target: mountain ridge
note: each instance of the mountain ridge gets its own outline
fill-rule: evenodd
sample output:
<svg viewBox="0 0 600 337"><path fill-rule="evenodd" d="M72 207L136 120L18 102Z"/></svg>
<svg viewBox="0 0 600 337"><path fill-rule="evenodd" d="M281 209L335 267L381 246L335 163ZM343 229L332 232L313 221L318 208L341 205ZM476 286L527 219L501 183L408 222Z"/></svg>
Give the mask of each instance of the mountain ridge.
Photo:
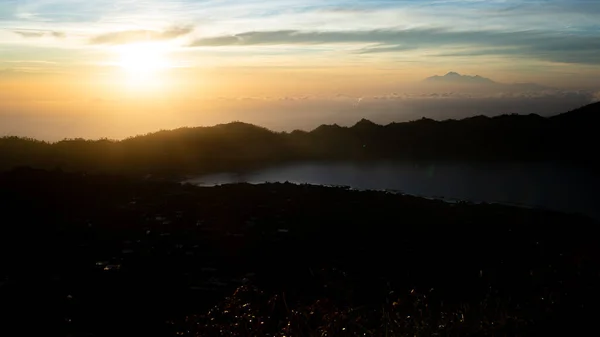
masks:
<svg viewBox="0 0 600 337"><path fill-rule="evenodd" d="M595 136L600 114L600 102L551 117L542 117L536 114L522 115L504 115L492 117L480 115L458 120L451 119L440 121L424 118L415 121L380 125L363 118L352 126L322 125L310 131L276 132L249 123L236 122L208 127L183 128L140 135L119 141L73 139L52 143L17 137L0 138L0 171L22 166L47 169L58 168L69 171L110 172L133 174L178 175L245 170L294 161L355 161L410 160L555 161L596 165L595 155L597 140Z"/></svg>

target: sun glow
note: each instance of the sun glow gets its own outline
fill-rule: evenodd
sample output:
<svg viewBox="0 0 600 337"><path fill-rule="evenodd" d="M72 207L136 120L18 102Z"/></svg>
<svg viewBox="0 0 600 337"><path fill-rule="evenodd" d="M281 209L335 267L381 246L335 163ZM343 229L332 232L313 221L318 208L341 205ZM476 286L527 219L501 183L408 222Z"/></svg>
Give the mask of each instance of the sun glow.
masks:
<svg viewBox="0 0 600 337"><path fill-rule="evenodd" d="M136 44L134 45L127 45L119 48L119 54L120 58L119 65L128 72L141 74L152 73L170 67L165 57L165 50L160 46L148 44Z"/></svg>
<svg viewBox="0 0 600 337"><path fill-rule="evenodd" d="M119 57L118 66L122 68L126 75L128 84L134 85L138 88L146 88L155 87L162 83L161 72L171 67L171 65L167 57L167 47L159 44L133 44L120 46L117 51Z"/></svg>

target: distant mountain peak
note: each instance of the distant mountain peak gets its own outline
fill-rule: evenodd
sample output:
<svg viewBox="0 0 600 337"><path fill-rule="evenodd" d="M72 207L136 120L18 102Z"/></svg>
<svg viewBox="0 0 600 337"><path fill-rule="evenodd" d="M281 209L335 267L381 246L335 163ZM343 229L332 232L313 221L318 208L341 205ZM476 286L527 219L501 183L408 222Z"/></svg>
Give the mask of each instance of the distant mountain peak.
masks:
<svg viewBox="0 0 600 337"><path fill-rule="evenodd" d="M446 75L442 76L437 75L429 77L424 80L428 82L452 83L471 84L492 84L497 83L492 80L488 78L483 77L479 75L469 76L471 75L462 75L453 71L449 71Z"/></svg>

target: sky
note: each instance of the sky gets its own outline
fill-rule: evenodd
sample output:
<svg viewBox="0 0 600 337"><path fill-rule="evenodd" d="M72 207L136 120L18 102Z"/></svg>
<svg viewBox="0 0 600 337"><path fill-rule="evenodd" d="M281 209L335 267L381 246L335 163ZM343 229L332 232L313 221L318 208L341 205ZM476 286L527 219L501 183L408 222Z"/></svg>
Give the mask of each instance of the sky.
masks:
<svg viewBox="0 0 600 337"><path fill-rule="evenodd" d="M311 129L324 122L351 125L363 117L381 123L427 117L439 119L458 118L477 114L534 113L550 116L600 99L600 0L495 1L465 0L420 1L412 0L379 1L321 0L234 1L166 0L0 0L0 136L15 135L48 140L77 137L118 139L154 131L185 126L210 125L238 120L258 124L276 130ZM450 81L435 86L423 79L452 72L483 76L499 83L483 87ZM533 83L537 85L512 85L516 83Z"/></svg>

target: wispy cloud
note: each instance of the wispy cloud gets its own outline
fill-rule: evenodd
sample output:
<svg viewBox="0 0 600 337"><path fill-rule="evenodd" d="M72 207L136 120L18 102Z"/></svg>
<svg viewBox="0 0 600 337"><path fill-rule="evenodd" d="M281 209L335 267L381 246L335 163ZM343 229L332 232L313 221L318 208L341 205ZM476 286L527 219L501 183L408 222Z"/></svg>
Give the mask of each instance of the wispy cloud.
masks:
<svg viewBox="0 0 600 337"><path fill-rule="evenodd" d="M377 45L359 49L358 53L388 53L423 48L438 48L440 56L458 56L503 55L530 57L549 61L571 63L600 64L600 35L584 36L567 35L563 33L538 31L533 30L501 32L495 31L459 31L438 28L434 29L343 31L305 31L291 30L246 32L234 35L202 38L190 43L192 47L279 45L356 43L375 44ZM458 48L467 48L467 51L443 53L444 48Z"/></svg>
<svg viewBox="0 0 600 337"><path fill-rule="evenodd" d="M19 35L25 38L38 38L44 36L45 34L44 32L36 31L14 31L14 33Z"/></svg>
<svg viewBox="0 0 600 337"><path fill-rule="evenodd" d="M56 31L31 30L14 30L13 32L18 35L25 38L40 38L46 36L52 36L56 38L60 38L65 37L65 33Z"/></svg>
<svg viewBox="0 0 600 337"><path fill-rule="evenodd" d="M146 30L132 30L112 32L99 35L91 38L90 42L93 44L108 44L112 45L123 44L138 42L147 42L169 40L174 39L189 34L194 29L191 27L174 27L162 31Z"/></svg>

